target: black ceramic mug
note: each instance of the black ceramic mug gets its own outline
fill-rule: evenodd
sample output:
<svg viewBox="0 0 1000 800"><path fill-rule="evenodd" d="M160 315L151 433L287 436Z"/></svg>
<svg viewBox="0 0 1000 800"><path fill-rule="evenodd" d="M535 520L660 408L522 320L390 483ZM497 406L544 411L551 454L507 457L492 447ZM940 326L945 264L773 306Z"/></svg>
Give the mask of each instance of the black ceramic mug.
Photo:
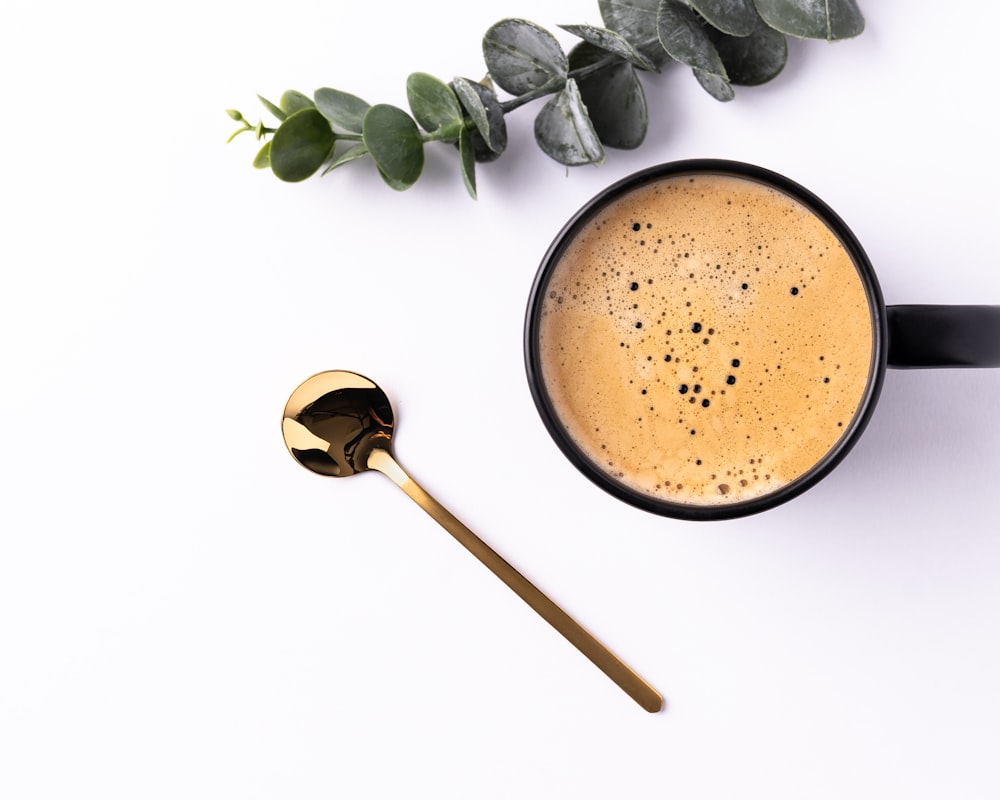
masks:
<svg viewBox="0 0 1000 800"><path fill-rule="evenodd" d="M564 227L543 258L530 296L525 327L525 358L530 389L545 426L563 452L589 479L616 497L651 512L684 519L724 519L760 512L793 498L827 475L857 442L874 410L887 367L1000 367L1000 306L886 306L869 259L845 223L815 195L783 176L746 163L691 159L650 168L619 181L588 202Z"/></svg>

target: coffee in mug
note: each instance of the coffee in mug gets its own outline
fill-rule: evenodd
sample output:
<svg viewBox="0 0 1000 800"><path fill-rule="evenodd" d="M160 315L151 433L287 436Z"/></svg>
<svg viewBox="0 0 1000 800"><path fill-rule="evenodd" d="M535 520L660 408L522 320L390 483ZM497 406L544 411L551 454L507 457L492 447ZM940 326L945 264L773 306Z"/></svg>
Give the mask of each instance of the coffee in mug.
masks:
<svg viewBox="0 0 1000 800"><path fill-rule="evenodd" d="M879 392L886 363L888 315L873 271L858 242L839 218L816 197L781 176L747 165L716 160L669 164L629 177L593 200L569 223L547 254L533 289L526 328L526 353L530 385L543 419L562 450L593 480L621 498L654 512L692 519L720 518L752 513L782 502L811 485L843 458L867 422ZM986 308L985 332L1000 341L1000 309ZM975 311L945 313L967 328ZM920 307L896 307L902 319L921 314ZM895 344L904 362L913 349L900 338Z"/></svg>

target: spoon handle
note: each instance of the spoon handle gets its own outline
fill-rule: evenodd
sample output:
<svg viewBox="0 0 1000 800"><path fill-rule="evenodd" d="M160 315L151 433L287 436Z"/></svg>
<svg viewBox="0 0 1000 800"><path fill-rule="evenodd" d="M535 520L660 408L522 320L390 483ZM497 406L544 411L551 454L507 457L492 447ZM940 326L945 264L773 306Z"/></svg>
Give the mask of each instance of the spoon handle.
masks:
<svg viewBox="0 0 1000 800"><path fill-rule="evenodd" d="M399 466L390 452L382 449L374 449L368 459L368 467L383 473L392 480L413 500L531 607L589 659L644 709L649 712L659 712L663 704L662 696L591 634L551 600L431 496Z"/></svg>

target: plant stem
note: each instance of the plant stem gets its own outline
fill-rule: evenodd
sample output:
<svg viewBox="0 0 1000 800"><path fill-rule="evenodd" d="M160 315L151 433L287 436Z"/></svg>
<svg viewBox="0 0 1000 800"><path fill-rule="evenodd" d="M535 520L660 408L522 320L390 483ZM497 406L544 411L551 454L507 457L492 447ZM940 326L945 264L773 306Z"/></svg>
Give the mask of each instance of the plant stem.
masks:
<svg viewBox="0 0 1000 800"><path fill-rule="evenodd" d="M591 64L570 71L567 76L568 78L577 79L581 78L596 72L611 64L623 60L614 54L610 54Z"/></svg>
<svg viewBox="0 0 1000 800"><path fill-rule="evenodd" d="M501 102L501 108L505 114L541 97L561 91L565 86L566 80L581 78L596 72L614 62L621 60L619 56L611 54L601 59L583 67L568 72L565 80L557 80L549 82L512 99Z"/></svg>
<svg viewBox="0 0 1000 800"><path fill-rule="evenodd" d="M530 90L526 93L500 103L501 108L505 114L518 108L538 98L560 91L565 87L565 80L557 80L555 81L550 81L540 87Z"/></svg>

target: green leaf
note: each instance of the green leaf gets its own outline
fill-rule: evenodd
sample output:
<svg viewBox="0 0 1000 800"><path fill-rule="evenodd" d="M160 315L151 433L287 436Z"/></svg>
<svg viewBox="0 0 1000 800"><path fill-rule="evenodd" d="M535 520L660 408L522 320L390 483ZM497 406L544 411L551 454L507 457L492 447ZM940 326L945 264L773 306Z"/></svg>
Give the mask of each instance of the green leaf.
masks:
<svg viewBox="0 0 1000 800"><path fill-rule="evenodd" d="M606 28L621 34L630 44L659 68L671 60L660 44L657 35L657 11L660 0L599 0L599 9Z"/></svg>
<svg viewBox="0 0 1000 800"><path fill-rule="evenodd" d="M320 112L336 127L346 132L358 134L362 133L362 123L364 115L370 107L368 103L352 94L329 88L321 88L314 93L315 103Z"/></svg>
<svg viewBox="0 0 1000 800"><path fill-rule="evenodd" d="M413 115L422 128L430 133L461 123L463 114L456 95L448 85L429 74L417 72L410 75L406 83L407 98Z"/></svg>
<svg viewBox="0 0 1000 800"><path fill-rule="evenodd" d="M476 151L476 161L492 160L503 152L507 144L507 130L503 109L495 93L488 87L461 77L456 77L453 82L453 88L462 106L476 126L476 132L471 135L473 145ZM482 153L484 147L488 152Z"/></svg>
<svg viewBox="0 0 1000 800"><path fill-rule="evenodd" d="M724 102L728 102L734 98L735 93L729 81L718 75L695 68L693 72L700 85L711 95L717 100Z"/></svg>
<svg viewBox="0 0 1000 800"><path fill-rule="evenodd" d="M304 180L316 172L328 157L335 144L335 136L328 122L316 108L305 108L291 115L280 125L271 140L270 157L270 165L275 175L282 180L292 182Z"/></svg>
<svg viewBox="0 0 1000 800"><path fill-rule="evenodd" d="M718 30L729 35L741 37L750 35L758 18L754 4L754 0L688 0L690 6L696 11L711 25Z"/></svg>
<svg viewBox="0 0 1000 800"><path fill-rule="evenodd" d="M632 149L638 147L644 139L648 128L648 110L642 85L631 63L617 59L596 72L575 79L582 99L594 128L601 142L606 146L624 149ZM587 42L582 42L569 53L569 61L572 70L583 68L599 61L606 57L605 51Z"/></svg>
<svg viewBox="0 0 1000 800"><path fill-rule="evenodd" d="M597 48L620 57L643 69L654 71L658 71L657 65L636 49L620 34L614 31L589 25L562 25L558 26Z"/></svg>
<svg viewBox="0 0 1000 800"><path fill-rule="evenodd" d="M259 94L258 98L267 110L280 121L283 121L287 118L288 114L276 105Z"/></svg>
<svg viewBox="0 0 1000 800"><path fill-rule="evenodd" d="M408 189L420 176L424 164L423 141L415 121L403 110L391 105L378 104L369 108L363 119L362 131L363 141L386 183L396 190Z"/></svg>
<svg viewBox="0 0 1000 800"><path fill-rule="evenodd" d="M300 110L307 108L314 108L315 104L310 98L303 94L294 90L288 90L282 94L279 103L281 109L289 116Z"/></svg>
<svg viewBox="0 0 1000 800"><path fill-rule="evenodd" d="M258 169L266 169L270 167L270 157L271 141L267 141L261 148L256 155L253 162L253 166Z"/></svg>
<svg viewBox="0 0 1000 800"><path fill-rule="evenodd" d="M731 83L738 85L751 86L763 84L777 76L782 70L787 62L788 48L785 35L770 27L758 17L754 30L748 37L735 37L719 34L713 36L716 49L725 67Z"/></svg>
<svg viewBox="0 0 1000 800"><path fill-rule="evenodd" d="M568 60L559 43L549 32L530 22L519 19L507 19L493 25L483 37L483 55L492 78L501 88L514 95L521 95L539 87L558 85L565 81L568 65Z"/></svg>
<svg viewBox="0 0 1000 800"><path fill-rule="evenodd" d="M463 179L468 192L473 199L477 198L475 166L476 161L474 147L472 142L471 133L468 129L463 129L459 139L459 144L461 167Z"/></svg>
<svg viewBox="0 0 1000 800"><path fill-rule="evenodd" d="M684 3L679 0L661 0L657 17L657 30L661 45L672 58L694 68L725 78L727 77L725 68L712 42L710 35L696 14Z"/></svg>
<svg viewBox="0 0 1000 800"><path fill-rule="evenodd" d="M758 12L769 26L783 33L798 37L831 40L849 38L859 35L864 29L864 18L855 0L777 0L755 0Z"/></svg>
<svg viewBox="0 0 1000 800"><path fill-rule="evenodd" d="M326 167L322 174L325 175L340 166L349 162L368 155L368 149L362 144L355 144L346 150Z"/></svg>
<svg viewBox="0 0 1000 800"><path fill-rule="evenodd" d="M548 101L535 119L534 127L536 140L541 149L553 159L568 166L576 166L586 164L601 164L604 160L604 150L591 122L575 81L569 78L563 90Z"/></svg>

